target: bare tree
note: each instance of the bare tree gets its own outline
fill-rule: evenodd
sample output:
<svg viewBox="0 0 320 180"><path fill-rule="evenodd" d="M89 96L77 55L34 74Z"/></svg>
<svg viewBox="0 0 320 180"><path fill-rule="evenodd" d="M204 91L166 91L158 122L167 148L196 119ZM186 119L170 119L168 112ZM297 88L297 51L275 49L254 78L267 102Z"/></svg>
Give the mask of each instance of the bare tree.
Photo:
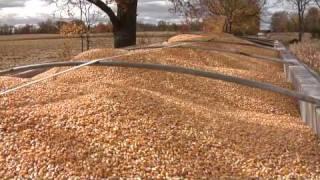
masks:
<svg viewBox="0 0 320 180"><path fill-rule="evenodd" d="M314 0L315 4L320 8L320 0Z"/></svg>
<svg viewBox="0 0 320 180"><path fill-rule="evenodd" d="M262 8L265 3L265 1L249 0L221 0L214 2L215 1L206 0L204 6L205 4L208 8L208 12L212 15L221 15L226 17L226 32L231 33L233 29L233 25L235 21L239 20L239 17L242 17L244 19L252 17L257 17L255 18L260 19L261 11Z"/></svg>
<svg viewBox="0 0 320 180"><path fill-rule="evenodd" d="M310 32L317 27L319 27L320 21L320 13L319 8L313 7L309 9L307 15L306 13L305 21L305 25L306 31Z"/></svg>
<svg viewBox="0 0 320 180"><path fill-rule="evenodd" d="M279 11L281 12L276 12L272 15L271 20L271 28L273 32L287 32L288 30L289 16L288 12L284 11Z"/></svg>
<svg viewBox="0 0 320 180"><path fill-rule="evenodd" d="M0 35L9 35L14 33L14 26L9 25L5 24L4 25L0 25Z"/></svg>
<svg viewBox="0 0 320 180"><path fill-rule="evenodd" d="M263 8L266 4L266 0L170 0L174 6L173 11L183 14L185 16L197 16L201 18L208 16L226 16L225 29L226 32L231 33L233 28L233 25L237 18L238 17L246 18L251 17L255 17L259 19Z"/></svg>
<svg viewBox="0 0 320 180"><path fill-rule="evenodd" d="M113 26L114 42L114 47L119 48L137 44L136 43L136 33L137 11L137 4L138 0L84 0L98 8L106 14L109 18ZM81 0L47 0L55 3L60 4L60 7L68 7L69 4L73 5L78 4ZM113 2L117 8L117 13L114 12L110 6ZM92 9L94 8L89 8Z"/></svg>
<svg viewBox="0 0 320 180"><path fill-rule="evenodd" d="M95 22L97 21L101 14L97 11L94 9L93 4L85 0L79 0L78 4L77 4L80 11L80 19L84 24L84 29L85 35L81 34L82 44L82 50L83 48L83 42L84 38L86 39L86 49L89 50L90 48L90 37L91 29ZM86 36L84 37L82 36Z"/></svg>
<svg viewBox="0 0 320 180"><path fill-rule="evenodd" d="M299 41L302 41L302 38L305 31L305 13L308 8L314 1L315 0L287 0L287 2L288 2L293 5L293 6L297 11L298 17L298 21L299 37Z"/></svg>
<svg viewBox="0 0 320 180"><path fill-rule="evenodd" d="M100 13L97 9L95 9L93 4L85 0L69 1L69 0L64 3L61 3L61 1L56 1L56 5L57 5L59 10L58 12L64 15L59 15L63 17L67 16L73 19L73 22L77 25L77 29L81 28L81 31L77 31L77 33L76 34L80 36L81 40L81 49L82 53L84 50L85 42L86 40L86 49L89 50L90 46L90 33L92 25L95 23Z"/></svg>

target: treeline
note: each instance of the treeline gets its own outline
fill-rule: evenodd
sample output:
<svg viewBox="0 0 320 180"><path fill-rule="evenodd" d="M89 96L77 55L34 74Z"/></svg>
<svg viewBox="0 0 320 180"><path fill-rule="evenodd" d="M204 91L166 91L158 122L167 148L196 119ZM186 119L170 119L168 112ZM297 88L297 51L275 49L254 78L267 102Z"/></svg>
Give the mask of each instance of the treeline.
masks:
<svg viewBox="0 0 320 180"><path fill-rule="evenodd" d="M298 14L291 14L285 11L282 11L274 13L271 19L271 30L274 32L298 32L299 30L299 18ZM319 8L314 7L309 9L305 17L304 18L304 31L307 32L311 33L314 38L320 38L320 12Z"/></svg>
<svg viewBox="0 0 320 180"><path fill-rule="evenodd" d="M18 26L14 26L3 24L5 25L0 25L0 35L24 34L56 34L60 33L61 28L65 25L74 23L79 24L84 24L84 22L77 20L67 22L65 21L54 21L49 19L39 23L35 25L27 24ZM141 22L137 23L137 30L140 31L200 31L202 28L202 23L198 22L194 22L189 24L180 24L170 23L163 21L159 21L158 24L141 23ZM112 32L112 24L99 23L90 28L90 33L105 33Z"/></svg>
<svg viewBox="0 0 320 180"><path fill-rule="evenodd" d="M59 33L60 28L65 24L66 24L69 22L59 21L46 20L35 25L36 24L32 24L18 25L14 26L5 24L4 25L0 25L0 35L23 34L34 34L41 33L52 34Z"/></svg>
<svg viewBox="0 0 320 180"><path fill-rule="evenodd" d="M137 25L137 31L176 31L174 32L180 31L184 32L189 31L201 31L203 27L203 25L202 23L197 21L189 23L190 24L180 24L170 23L163 21L159 21L158 24L149 24L138 22Z"/></svg>
<svg viewBox="0 0 320 180"><path fill-rule="evenodd" d="M192 0L169 0L174 6L171 11L183 16L187 19L195 19L208 20L204 22L205 27L204 28L205 31L223 32L239 35L256 34L260 29L260 20L265 7L267 2L266 0Z"/></svg>

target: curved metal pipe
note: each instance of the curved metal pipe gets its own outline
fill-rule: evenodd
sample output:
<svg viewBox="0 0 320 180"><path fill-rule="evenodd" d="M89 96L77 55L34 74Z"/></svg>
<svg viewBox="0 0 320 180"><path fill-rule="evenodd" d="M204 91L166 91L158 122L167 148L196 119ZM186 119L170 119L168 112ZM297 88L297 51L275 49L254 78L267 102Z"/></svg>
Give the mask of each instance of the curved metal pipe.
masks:
<svg viewBox="0 0 320 180"><path fill-rule="evenodd" d="M77 62L57 62L49 63L37 64L22 66L11 68L5 70L1 70L0 72L0 76L8 75L26 71L30 70L46 68L60 67L75 66L80 65L86 63L86 62L79 61Z"/></svg>
<svg viewBox="0 0 320 180"><path fill-rule="evenodd" d="M177 46L173 48L184 48L197 49L209 51L223 52L228 53L234 54L241 55L249 57L256 58L260 60L262 60L279 63L283 64L294 65L296 64L292 62L288 62L281 60L283 59L267 57L265 56L255 55L239 51L235 51L222 49L209 47L201 47L193 45L180 45L182 46ZM145 49L160 48L166 47L166 45L155 45L151 46L135 47L125 48L125 49L130 51L133 50Z"/></svg>
<svg viewBox="0 0 320 180"><path fill-rule="evenodd" d="M191 45L183 45L179 46L176 46L172 48L186 48L203 50L208 51L224 52L227 53L241 55L258 59L258 60L262 60L272 62L279 63L283 64L294 65L294 63L284 61L278 58L273 58L262 56L257 55L253 55L246 53L238 51L227 50L223 49L208 47L202 47ZM81 62L64 62L48 63L31 65L16 67L3 70L0 71L0 76L8 75L9 74L13 74L30 70L42 68L60 67L63 66L74 66L83 62L79 61ZM135 50L144 49L147 47L132 47L127 49L128 50ZM146 48L161 48L168 47L164 45L160 45L158 46L150 46ZM52 64L54 66L49 66Z"/></svg>
<svg viewBox="0 0 320 180"><path fill-rule="evenodd" d="M210 42L224 44L231 44L235 45L248 46L260 48L265 49L276 51L278 51L272 47L260 45L255 43L255 44L244 43L240 42L230 42L226 41L216 40L211 39L211 40L204 41L198 40L200 41L195 40L191 40L183 41L181 42L189 42L193 43L191 42L200 43L208 43Z"/></svg>
<svg viewBox="0 0 320 180"><path fill-rule="evenodd" d="M274 47L274 42L273 40L263 39L256 38L250 37L239 37L241 38L248 41L255 43L260 44L265 46Z"/></svg>
<svg viewBox="0 0 320 180"><path fill-rule="evenodd" d="M138 45L124 48L122 49L131 51L133 50L150 49L163 48L168 46L162 44L156 43L154 44L153 44L145 46L136 46Z"/></svg>
<svg viewBox="0 0 320 180"><path fill-rule="evenodd" d="M79 65L84 62L78 61L80 62L64 62L48 63L31 65L16 67L3 70L0 71L0 76L2 76L10 74L15 74L17 73L35 69L46 68L56 67L69 66L74 66ZM277 58L272 58L263 56L253 55L247 53L235 51L219 49L217 48L200 47L191 45L181 45L174 48L187 48L203 50L210 51L222 52L234 54L241 55L254 58L261 60L278 63L292 65L295 63L289 62L287 62ZM162 48L166 46L163 46L153 47L155 46L149 48ZM136 50L141 48L135 48L133 49L129 49L132 50Z"/></svg>
<svg viewBox="0 0 320 180"><path fill-rule="evenodd" d="M239 51L235 51L222 49L209 47L200 47L192 45L182 45L184 46L179 46L174 48L187 48L203 50L210 51L222 52L234 54L241 55L249 57L256 58L260 60L264 60L266 61L279 63L284 64L294 65L294 63L290 62L283 61L282 59L277 58L265 57L267 56L254 55L247 53Z"/></svg>
<svg viewBox="0 0 320 180"><path fill-rule="evenodd" d="M264 38L260 38L256 36L238 36L239 38L248 39L257 40L265 42L274 43L275 41L275 40Z"/></svg>
<svg viewBox="0 0 320 180"><path fill-rule="evenodd" d="M249 39L245 39L248 41L259 44L261 45L270 47L274 47L274 43L264 42L264 41Z"/></svg>
<svg viewBox="0 0 320 180"><path fill-rule="evenodd" d="M146 69L162 71L176 73L180 74L184 74L207 78L216 80L220 80L228 82L242 85L254 88L260 89L277 93L287 96L295 98L299 100L308 102L320 105L320 99L310 96L305 95L291 90L276 86L266 83L241 78L222 74L221 73L204 71L203 70L193 69L183 67L179 67L170 65L154 64L132 63L131 62L115 61L98 61L95 63L89 65L96 66L118 67L131 68ZM44 68L50 66L57 65L54 67L69 66L75 66L85 64L85 62L69 62L65 63L60 61L59 63L55 63L45 64L33 65L33 68ZM5 91L0 93L0 95L5 95L9 93L27 86L38 82L42 79L33 81L19 87Z"/></svg>

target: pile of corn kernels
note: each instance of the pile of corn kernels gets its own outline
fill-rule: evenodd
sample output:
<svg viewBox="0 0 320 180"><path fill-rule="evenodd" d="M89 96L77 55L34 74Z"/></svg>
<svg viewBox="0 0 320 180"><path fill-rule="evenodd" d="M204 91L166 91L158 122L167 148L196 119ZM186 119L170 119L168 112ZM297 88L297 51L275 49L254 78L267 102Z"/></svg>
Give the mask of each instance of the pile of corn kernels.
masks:
<svg viewBox="0 0 320 180"><path fill-rule="evenodd" d="M310 178L320 178L320 140L301 121L295 100L281 95L225 82L190 76L149 70L102 67L86 67L4 96L0 97L0 177L9 178L63 178L96 179L109 177L138 178L249 178L259 177L266 178L295 178L299 177ZM181 48L174 48L151 52L140 51L133 55L119 59L134 62L169 64L218 72L229 75L271 83L282 87L291 88L285 80L281 65L233 54ZM277 56L274 51L236 45L230 45L225 48L240 49L262 55ZM26 80L16 78L0 77L0 89L9 88ZM89 53L78 56L76 60L106 57L104 53L93 54ZM54 68L33 79L37 79L66 68Z"/></svg>

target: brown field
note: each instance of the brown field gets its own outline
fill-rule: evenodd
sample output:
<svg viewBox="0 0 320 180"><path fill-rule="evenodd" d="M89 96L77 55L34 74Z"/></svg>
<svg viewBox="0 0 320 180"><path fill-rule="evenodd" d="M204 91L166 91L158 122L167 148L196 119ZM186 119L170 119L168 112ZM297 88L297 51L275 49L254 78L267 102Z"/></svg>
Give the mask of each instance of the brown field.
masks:
<svg viewBox="0 0 320 180"><path fill-rule="evenodd" d="M270 33L269 32L268 37L275 40L279 40L283 42L285 44L289 44L289 42L295 39L298 39L298 33L292 32L287 32L283 33ZM311 34L309 33L305 33L303 39L304 40L310 40L311 38Z"/></svg>
<svg viewBox="0 0 320 180"><path fill-rule="evenodd" d="M302 61L317 72L320 72L320 43L319 39L312 38L311 34L309 33L305 33L304 37L302 42L291 44L289 42L294 39L298 39L298 33L271 33L267 35L272 39L277 40L279 40L289 47L292 52Z"/></svg>
<svg viewBox="0 0 320 180"><path fill-rule="evenodd" d="M3 69L20 65L23 65L37 63L49 62L65 60L81 52L81 39L76 37L68 39L64 38L59 35L51 34L38 34L36 35L22 35L4 36L0 36L0 69ZM137 44L146 43L150 43L161 42L166 40L175 33L161 32L148 32L144 33L138 33ZM105 48L112 47L113 41L111 34L95 34L91 39L91 49L100 48Z"/></svg>
<svg viewBox="0 0 320 180"><path fill-rule="evenodd" d="M308 65L315 70L315 71L320 72L320 41L317 39L312 39L314 40L309 40L295 44L290 45L290 50L302 61Z"/></svg>

